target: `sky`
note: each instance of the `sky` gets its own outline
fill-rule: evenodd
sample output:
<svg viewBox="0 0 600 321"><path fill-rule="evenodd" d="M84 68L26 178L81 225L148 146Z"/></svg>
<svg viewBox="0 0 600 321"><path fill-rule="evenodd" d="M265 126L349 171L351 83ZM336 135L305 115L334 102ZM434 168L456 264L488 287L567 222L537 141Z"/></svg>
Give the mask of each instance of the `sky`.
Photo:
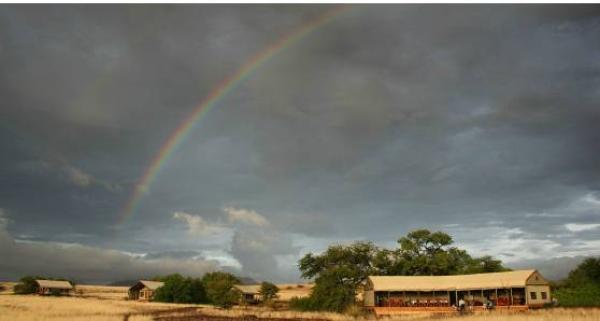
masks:
<svg viewBox="0 0 600 321"><path fill-rule="evenodd" d="M0 279L15 279L26 274L43 274L89 282L112 282L176 272L194 276L221 269L258 280L299 281L297 261L305 253L322 251L329 245L368 239L383 247L397 247L396 240L417 227L448 232L457 245L475 255L492 255L512 267L534 267L557 279L585 257L600 254L600 6L571 5L354 5L336 14L310 32L276 52L220 99L193 127L142 194L135 212L121 220L125 208L141 177L168 138L215 89L259 53L335 9L327 5L2 5L0 14Z"/></svg>

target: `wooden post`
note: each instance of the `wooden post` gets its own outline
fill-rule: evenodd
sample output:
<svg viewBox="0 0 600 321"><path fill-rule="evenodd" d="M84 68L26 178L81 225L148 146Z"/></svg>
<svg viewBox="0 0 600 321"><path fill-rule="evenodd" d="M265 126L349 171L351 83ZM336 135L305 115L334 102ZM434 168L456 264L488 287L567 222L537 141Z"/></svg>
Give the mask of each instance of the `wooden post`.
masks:
<svg viewBox="0 0 600 321"><path fill-rule="evenodd" d="M510 304L511 306L515 304L514 303L512 287L510 289Z"/></svg>
<svg viewBox="0 0 600 321"><path fill-rule="evenodd" d="M387 302L389 308L391 306L390 301L390 291L388 291Z"/></svg>

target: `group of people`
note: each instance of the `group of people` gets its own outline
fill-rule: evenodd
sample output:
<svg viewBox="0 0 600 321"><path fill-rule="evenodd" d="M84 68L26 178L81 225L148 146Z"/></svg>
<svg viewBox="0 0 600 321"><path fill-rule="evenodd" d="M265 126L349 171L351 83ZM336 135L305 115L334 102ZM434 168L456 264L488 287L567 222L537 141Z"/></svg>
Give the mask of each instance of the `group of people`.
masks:
<svg viewBox="0 0 600 321"><path fill-rule="evenodd" d="M484 298L484 301L483 306L484 306L486 310L491 310L495 308L495 302L491 300L488 298ZM467 303L462 297L458 302L457 310L462 313L462 312L466 311Z"/></svg>

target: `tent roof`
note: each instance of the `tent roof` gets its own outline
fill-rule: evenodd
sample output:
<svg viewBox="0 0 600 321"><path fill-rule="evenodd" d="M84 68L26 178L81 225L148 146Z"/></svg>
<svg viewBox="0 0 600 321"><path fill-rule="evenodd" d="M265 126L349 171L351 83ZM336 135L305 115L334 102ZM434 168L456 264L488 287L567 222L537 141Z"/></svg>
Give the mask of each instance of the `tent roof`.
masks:
<svg viewBox="0 0 600 321"><path fill-rule="evenodd" d="M537 270L519 270L515 271L461 275L439 276L370 276L369 279L375 291L440 291L501 288L520 287L525 287L528 279Z"/></svg>
<svg viewBox="0 0 600 321"><path fill-rule="evenodd" d="M45 288L60 289L72 289L73 287L69 281L65 281L47 280L36 280L36 284L37 283L39 287Z"/></svg>
<svg viewBox="0 0 600 321"><path fill-rule="evenodd" d="M234 287L244 294L258 294L260 290L261 286L262 285L235 285Z"/></svg>
<svg viewBox="0 0 600 321"><path fill-rule="evenodd" d="M140 280L139 283L140 283L145 287L151 290L155 290L163 286L164 284L164 282L152 281L144 280Z"/></svg>

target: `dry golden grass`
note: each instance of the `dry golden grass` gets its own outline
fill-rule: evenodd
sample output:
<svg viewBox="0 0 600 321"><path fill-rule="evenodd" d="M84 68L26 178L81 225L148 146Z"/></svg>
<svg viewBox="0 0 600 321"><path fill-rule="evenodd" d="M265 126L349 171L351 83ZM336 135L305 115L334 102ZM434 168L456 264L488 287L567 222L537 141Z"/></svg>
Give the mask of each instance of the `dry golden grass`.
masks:
<svg viewBox="0 0 600 321"><path fill-rule="evenodd" d="M18 283L14 282L0 282L0 294L3 293L12 293L13 291L14 286Z"/></svg>
<svg viewBox="0 0 600 321"><path fill-rule="evenodd" d="M128 294L128 287L124 286L114 286L92 285L76 285L75 290L76 295L78 296L94 298L103 299L123 300L127 298Z"/></svg>
<svg viewBox="0 0 600 321"><path fill-rule="evenodd" d="M279 311L273 311L265 308L255 307L244 308L240 307L235 307L229 310L218 309L213 307L198 308L195 312L189 311L182 313L178 312L167 315L172 316L190 316L192 321L194 316L205 315L219 317L237 318L242 319L246 315L252 315L259 318L272 319L302 319L306 320L317 319L325 319L335 321L371 321L375 320L388 321L409 321L413 320L430 321L543 321L600 321L600 309L563 309L559 308L555 309L535 310L524 312L515 312L511 313L494 311L477 314L465 315L436 315L418 314L398 315L376 318L372 316L354 317L337 313L315 312Z"/></svg>
<svg viewBox="0 0 600 321"><path fill-rule="evenodd" d="M242 319L246 315L252 315L259 318L272 319L302 319L306 320L325 319L335 321L374 321L374 316L355 317L334 313L283 311L274 311L266 308L256 307L235 307L229 310L225 310L206 305L190 305L103 299L87 297L43 297L32 295L25 296L6 294L0 294L0 321L123 321L125 315L131 315L129 321L150 321L157 312L162 312L164 316L190 316L191 320L201 315ZM432 321L436 320L449 321L600 321L600 309L560 309L536 310L517 313L493 312L460 316L398 315L376 319L383 321L406 321L413 320ZM93 288L91 292L98 293L101 289ZM104 289L107 293L111 293L115 289ZM184 313L181 309L189 308Z"/></svg>
<svg viewBox="0 0 600 321"><path fill-rule="evenodd" d="M186 307L186 305L181 305L157 303L145 303L132 301L116 300L101 300L89 298L67 297L43 297L32 295L12 295L2 294L0 297L0 321L57 321L61 320L70 321L122 321L125 315L131 314L130 321L149 321L153 319L147 314L159 311L170 310L177 308Z"/></svg>
<svg viewBox="0 0 600 321"><path fill-rule="evenodd" d="M536 321L596 321L600 320L600 309L587 308L569 309L556 308L554 309L550 309L534 310L525 312L509 313L511 314L494 312L463 316L444 317L443 320L454 321Z"/></svg>

